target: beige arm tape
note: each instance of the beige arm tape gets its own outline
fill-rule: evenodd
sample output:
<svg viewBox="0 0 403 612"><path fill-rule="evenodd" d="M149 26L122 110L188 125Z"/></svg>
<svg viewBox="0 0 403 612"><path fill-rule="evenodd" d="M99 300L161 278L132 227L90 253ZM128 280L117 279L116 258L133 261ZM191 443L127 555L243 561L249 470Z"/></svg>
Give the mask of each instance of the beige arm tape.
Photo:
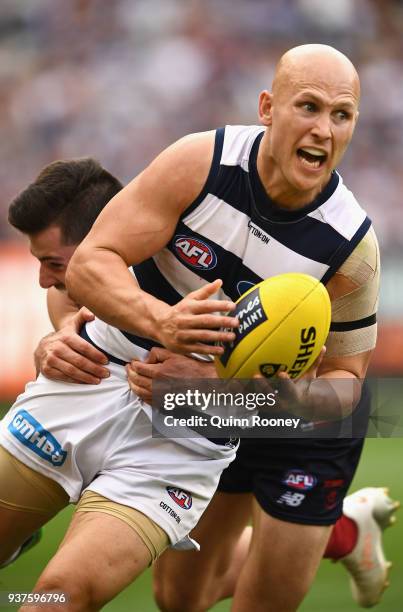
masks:
<svg viewBox="0 0 403 612"><path fill-rule="evenodd" d="M336 299L332 302L332 322L345 322L361 320L376 313L378 303L380 271L379 246L372 226L367 233L338 271L357 285L357 289L343 296ZM348 331L331 331L326 343L328 357L334 356L353 355L373 349L376 344L377 326L375 322L375 324Z"/></svg>
<svg viewBox="0 0 403 612"><path fill-rule="evenodd" d="M151 519L141 512L136 509L110 500L97 493L90 490L86 490L80 499L75 512L99 512L117 517L128 525L136 532L150 552L151 559L151 563L155 561L169 545L169 538L165 531Z"/></svg>

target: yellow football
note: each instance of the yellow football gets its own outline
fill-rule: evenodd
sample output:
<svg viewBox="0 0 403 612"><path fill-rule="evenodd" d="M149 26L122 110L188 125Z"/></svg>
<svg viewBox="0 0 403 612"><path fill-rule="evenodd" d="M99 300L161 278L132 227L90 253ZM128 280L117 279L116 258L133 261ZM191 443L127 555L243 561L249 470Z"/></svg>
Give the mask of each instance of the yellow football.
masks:
<svg viewBox="0 0 403 612"><path fill-rule="evenodd" d="M230 314L239 318L240 324L234 341L225 345L223 354L215 359L216 368L220 378L250 378L259 372L266 377L271 378L281 371L286 371L292 379L296 379L309 369L318 356L326 340L329 330L331 315L331 307L328 292L322 283L310 275L298 273L285 273L265 280L254 286L238 299L235 313Z"/></svg>

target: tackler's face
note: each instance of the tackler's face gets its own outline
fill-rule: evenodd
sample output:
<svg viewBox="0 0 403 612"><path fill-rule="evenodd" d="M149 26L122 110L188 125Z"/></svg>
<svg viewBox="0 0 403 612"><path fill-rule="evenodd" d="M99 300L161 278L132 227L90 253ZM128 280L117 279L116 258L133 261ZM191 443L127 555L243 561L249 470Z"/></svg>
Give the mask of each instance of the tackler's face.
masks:
<svg viewBox="0 0 403 612"><path fill-rule="evenodd" d="M332 170L338 166L351 140L358 116L359 88L349 72L340 65L327 68L325 62L319 62L306 67L302 66L296 67L287 80L283 78L272 93L263 92L260 99L261 121L268 126L267 151L267 160L270 165L269 174L278 192L287 194L292 203L292 193L304 194L304 202L309 203L324 188L330 177Z"/></svg>
<svg viewBox="0 0 403 612"><path fill-rule="evenodd" d="M68 264L77 246L78 245L65 245L62 240L60 228L57 226L52 226L34 234L29 235L31 254L40 261L39 279L39 283L41 287L47 289L53 286L60 290L65 290L65 277Z"/></svg>

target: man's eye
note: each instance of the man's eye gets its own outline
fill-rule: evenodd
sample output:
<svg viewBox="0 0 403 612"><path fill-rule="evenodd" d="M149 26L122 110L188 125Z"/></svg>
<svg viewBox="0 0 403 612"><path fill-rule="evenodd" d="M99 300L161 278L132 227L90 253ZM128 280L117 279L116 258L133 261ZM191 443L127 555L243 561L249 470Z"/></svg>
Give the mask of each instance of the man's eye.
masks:
<svg viewBox="0 0 403 612"><path fill-rule="evenodd" d="M64 264L58 263L51 263L50 262L49 267L54 270L59 270L57 271L64 269Z"/></svg>
<svg viewBox="0 0 403 612"><path fill-rule="evenodd" d="M339 120L344 121L348 119L349 119L350 115L348 112L341 110L336 112L336 115Z"/></svg>
<svg viewBox="0 0 403 612"><path fill-rule="evenodd" d="M313 103L309 102L305 102L302 106L303 109L310 113L312 113L316 111L316 105Z"/></svg>

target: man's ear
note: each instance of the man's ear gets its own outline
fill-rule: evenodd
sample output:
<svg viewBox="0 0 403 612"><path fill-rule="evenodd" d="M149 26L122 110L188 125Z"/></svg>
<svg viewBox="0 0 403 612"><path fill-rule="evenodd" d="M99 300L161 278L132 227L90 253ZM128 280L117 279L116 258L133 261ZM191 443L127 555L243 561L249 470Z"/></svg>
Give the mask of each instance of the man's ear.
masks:
<svg viewBox="0 0 403 612"><path fill-rule="evenodd" d="M265 90L260 93L259 100L259 105L258 109L259 113L259 118L262 125L268 126L272 124L273 94Z"/></svg>

